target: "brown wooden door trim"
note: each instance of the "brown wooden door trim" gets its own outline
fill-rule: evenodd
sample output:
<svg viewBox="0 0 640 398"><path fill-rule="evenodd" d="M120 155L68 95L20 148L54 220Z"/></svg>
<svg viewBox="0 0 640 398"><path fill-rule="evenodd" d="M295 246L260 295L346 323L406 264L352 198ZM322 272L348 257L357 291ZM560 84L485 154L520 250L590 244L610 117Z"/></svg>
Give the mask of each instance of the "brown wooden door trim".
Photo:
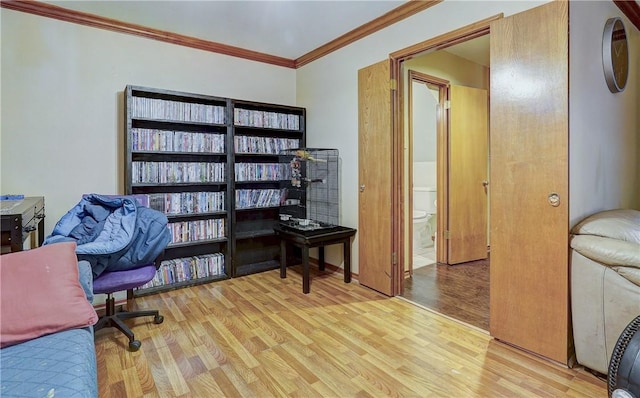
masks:
<svg viewBox="0 0 640 398"><path fill-rule="evenodd" d="M394 61L398 63L409 59L417 55L426 51L433 50L433 51L443 49L484 35L488 34L490 29L490 23L503 18L503 14L501 13L490 17L449 32L421 42L403 49L394 52L390 54L390 58Z"/></svg>
<svg viewBox="0 0 640 398"><path fill-rule="evenodd" d="M404 196L404 137L402 133L397 133L403 131L402 110L402 86L399 82L402 76L400 68L394 65L394 60L390 58L390 71L392 84L391 97L392 153L393 164L392 177L392 254L394 258L392 268L391 278L392 288L392 296L396 296L402 294L405 264L404 252L405 206L406 204Z"/></svg>
<svg viewBox="0 0 640 398"><path fill-rule="evenodd" d="M449 91L450 81L410 69L408 73L408 115L409 147L407 164L413 165L413 128L412 117L413 105L412 82L417 81L425 84L429 87L435 87L439 90L438 109L436 116L437 166L438 196L443 195L438 200L439 210L436 215L436 230L440 235L446 228L447 203L444 199L448 188L448 164L447 160L448 136L448 113L445 105L449 97ZM448 263L448 256L447 240L438 238L436 247L437 263ZM409 244L409 254L413 253L413 235L412 228L408 228L409 234L407 240ZM408 189L408 209L413 209L413 194L412 189ZM413 182L413 168L409 166L407 181ZM409 275L413 270L413 262L409 258Z"/></svg>
<svg viewBox="0 0 640 398"><path fill-rule="evenodd" d="M393 222L392 229L393 251L397 257L397 263L392 270L393 278L393 295L401 295L404 276L404 259L405 224L404 209L409 200L404 193L404 159L403 100L402 85L397 83L397 89L392 91L392 133L393 179L392 202L393 208L392 212ZM398 81L398 77L402 76L402 70L403 62L420 53L428 51L442 49L488 34L491 22L502 19L504 15L501 13L450 32L397 51L390 54L392 80ZM447 202L441 199L438 192L438 204Z"/></svg>

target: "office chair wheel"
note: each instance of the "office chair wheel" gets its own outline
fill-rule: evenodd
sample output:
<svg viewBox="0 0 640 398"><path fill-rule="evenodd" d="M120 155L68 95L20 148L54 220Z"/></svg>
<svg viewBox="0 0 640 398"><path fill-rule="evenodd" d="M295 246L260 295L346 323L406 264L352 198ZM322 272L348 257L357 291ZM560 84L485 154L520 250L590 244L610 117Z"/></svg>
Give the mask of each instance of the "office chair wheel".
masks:
<svg viewBox="0 0 640 398"><path fill-rule="evenodd" d="M164 318L162 315L156 315L154 318L154 323L157 324L161 324L163 322Z"/></svg>
<svg viewBox="0 0 640 398"><path fill-rule="evenodd" d="M129 351L134 352L138 351L139 350L141 346L141 342L138 340L134 340L129 342Z"/></svg>

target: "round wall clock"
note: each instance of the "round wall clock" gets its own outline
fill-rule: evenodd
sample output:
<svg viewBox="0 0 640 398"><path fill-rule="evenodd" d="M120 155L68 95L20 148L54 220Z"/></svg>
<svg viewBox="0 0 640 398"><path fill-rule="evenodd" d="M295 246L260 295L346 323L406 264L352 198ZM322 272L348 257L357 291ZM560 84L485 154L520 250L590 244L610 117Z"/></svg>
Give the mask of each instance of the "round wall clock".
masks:
<svg viewBox="0 0 640 398"><path fill-rule="evenodd" d="M610 91L614 93L623 91L626 85L628 74L629 61L628 56L628 45L625 27L621 18L615 17L607 20L604 27L602 49L603 64L605 80Z"/></svg>

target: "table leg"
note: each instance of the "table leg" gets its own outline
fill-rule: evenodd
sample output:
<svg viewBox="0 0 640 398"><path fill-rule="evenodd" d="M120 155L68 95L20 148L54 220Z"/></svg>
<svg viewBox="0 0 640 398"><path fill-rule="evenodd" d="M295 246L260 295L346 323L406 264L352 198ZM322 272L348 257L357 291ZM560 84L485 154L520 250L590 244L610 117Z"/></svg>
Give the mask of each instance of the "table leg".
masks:
<svg viewBox="0 0 640 398"><path fill-rule="evenodd" d="M351 248L350 239L348 239L344 241L344 282L346 283L350 283L351 279Z"/></svg>
<svg viewBox="0 0 640 398"><path fill-rule="evenodd" d="M303 246L302 249L303 274L303 293L308 294L310 290L310 286L309 265L309 249L307 246Z"/></svg>
<svg viewBox="0 0 640 398"><path fill-rule="evenodd" d="M40 219L40 220L38 223L38 247L40 247L43 245L44 237L44 217Z"/></svg>
<svg viewBox="0 0 640 398"><path fill-rule="evenodd" d="M282 238L280 244L281 249L280 262L280 278L286 278L286 241Z"/></svg>
<svg viewBox="0 0 640 398"><path fill-rule="evenodd" d="M10 223L11 228L10 232L11 248L11 252L23 251L22 227L22 218L21 214L16 216L12 216L12 219Z"/></svg>
<svg viewBox="0 0 640 398"><path fill-rule="evenodd" d="M318 249L319 258L318 263L320 272L325 270L325 265L324 246L319 246Z"/></svg>

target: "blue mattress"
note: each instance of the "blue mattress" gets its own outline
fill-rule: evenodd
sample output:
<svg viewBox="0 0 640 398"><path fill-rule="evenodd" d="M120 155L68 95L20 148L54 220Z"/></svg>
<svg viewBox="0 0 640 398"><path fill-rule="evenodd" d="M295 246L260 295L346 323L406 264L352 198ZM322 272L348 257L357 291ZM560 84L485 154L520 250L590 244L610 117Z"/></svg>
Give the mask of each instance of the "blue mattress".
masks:
<svg viewBox="0 0 640 398"><path fill-rule="evenodd" d="M0 350L0 397L4 398L15 397L43 397L47 398L60 397L68 398L73 397L89 398L98 397L96 361L93 332L91 328L73 329L45 336Z"/></svg>

